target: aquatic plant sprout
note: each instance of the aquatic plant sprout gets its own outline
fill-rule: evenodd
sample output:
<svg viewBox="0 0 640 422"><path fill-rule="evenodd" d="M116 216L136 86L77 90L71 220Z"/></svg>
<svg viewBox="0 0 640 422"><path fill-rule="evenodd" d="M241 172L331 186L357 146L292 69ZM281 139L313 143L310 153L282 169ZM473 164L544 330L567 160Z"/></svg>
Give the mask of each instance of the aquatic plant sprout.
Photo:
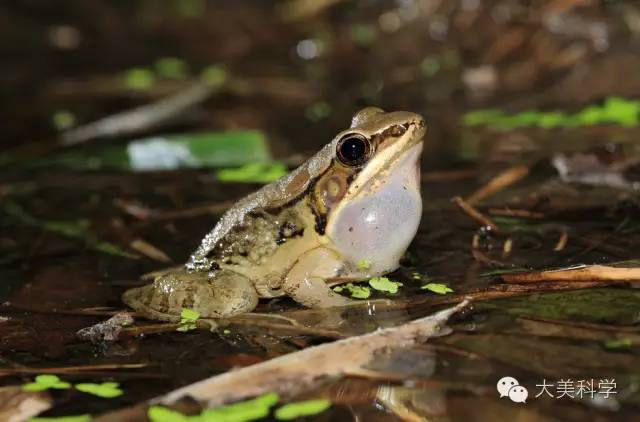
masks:
<svg viewBox="0 0 640 422"><path fill-rule="evenodd" d="M200 316L199 312L189 309L184 308L181 312L181 318L179 327L175 330L179 331L184 332L196 329L197 325L196 323Z"/></svg>
<svg viewBox="0 0 640 422"><path fill-rule="evenodd" d="M452 289L445 284L439 283L429 283L421 287L421 289L430 291L431 292L442 295L453 292L453 289Z"/></svg>
<svg viewBox="0 0 640 422"><path fill-rule="evenodd" d="M463 123L468 126L482 125L505 130L531 126L547 129L585 126L607 124L615 124L627 127L632 127L640 125L640 100L631 100L619 97L608 97L602 105L591 105L575 113L570 113L562 111L541 111L533 110L525 111L515 114L509 114L497 109L483 109L466 113L463 117Z"/></svg>
<svg viewBox="0 0 640 422"><path fill-rule="evenodd" d="M393 281L386 277L374 277L369 280L369 285L374 289L378 291L385 292L392 294L396 294L401 286L404 285L400 282Z"/></svg>

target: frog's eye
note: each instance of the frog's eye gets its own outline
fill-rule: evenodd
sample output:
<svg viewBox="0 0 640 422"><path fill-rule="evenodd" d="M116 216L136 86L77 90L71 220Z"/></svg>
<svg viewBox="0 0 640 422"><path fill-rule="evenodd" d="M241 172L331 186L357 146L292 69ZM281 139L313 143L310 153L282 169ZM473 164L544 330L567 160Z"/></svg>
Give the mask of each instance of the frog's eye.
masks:
<svg viewBox="0 0 640 422"><path fill-rule="evenodd" d="M350 166L358 166L366 162L369 158L372 150L371 145L368 139L362 135L355 133L351 134L347 134L340 139L337 144L337 158L344 164Z"/></svg>

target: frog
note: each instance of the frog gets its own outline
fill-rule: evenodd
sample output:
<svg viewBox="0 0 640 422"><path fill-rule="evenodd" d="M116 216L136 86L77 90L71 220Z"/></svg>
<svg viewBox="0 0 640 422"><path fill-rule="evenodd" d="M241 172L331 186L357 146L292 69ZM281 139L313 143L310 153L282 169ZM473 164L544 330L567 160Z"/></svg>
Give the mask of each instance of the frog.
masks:
<svg viewBox="0 0 640 422"><path fill-rule="evenodd" d="M179 321L182 309L192 309L205 318L227 318L254 311L260 300L285 296L308 308L330 308L350 305L356 301L333 291L334 287L345 283L361 281L387 274L395 270L418 230L422 214L422 199L420 181L420 164L427 123L420 114L404 111L386 112L378 107L366 107L354 115L348 128L341 131L317 153L289 174L240 200L223 214L184 265L154 272L142 278L152 283L127 290L122 297L123 302L147 318L166 321Z"/></svg>

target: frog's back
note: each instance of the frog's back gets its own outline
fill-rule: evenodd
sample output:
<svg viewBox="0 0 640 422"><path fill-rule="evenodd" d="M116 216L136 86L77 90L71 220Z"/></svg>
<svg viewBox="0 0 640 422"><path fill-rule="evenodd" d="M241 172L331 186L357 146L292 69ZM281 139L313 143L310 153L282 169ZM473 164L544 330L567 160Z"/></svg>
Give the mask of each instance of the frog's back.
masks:
<svg viewBox="0 0 640 422"><path fill-rule="evenodd" d="M223 215L212 231L207 234L186 265L188 271L207 271L215 267L216 261L229 254L231 245L235 245L237 249L261 249L270 245L276 245L270 236L261 236L255 234L273 234L278 231L287 218L293 217L292 212L287 212L287 206L301 198L316 178L330 166L332 158L332 145L328 144L318 153L292 172L280 179L247 196L239 201ZM248 236L242 234L253 234Z"/></svg>

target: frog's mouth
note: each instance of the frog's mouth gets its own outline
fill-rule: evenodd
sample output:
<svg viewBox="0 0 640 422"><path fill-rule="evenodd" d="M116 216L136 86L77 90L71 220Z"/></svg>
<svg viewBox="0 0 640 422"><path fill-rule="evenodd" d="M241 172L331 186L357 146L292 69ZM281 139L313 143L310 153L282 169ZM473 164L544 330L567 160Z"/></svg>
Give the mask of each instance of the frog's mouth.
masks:
<svg viewBox="0 0 640 422"><path fill-rule="evenodd" d="M413 133L403 142L399 139L378 153L365 167L351 184L343 200L355 199L359 197L371 195L384 187L392 176L402 172L404 182L402 188L406 189L419 187L420 175L420 161L423 145L424 128L412 126Z"/></svg>

